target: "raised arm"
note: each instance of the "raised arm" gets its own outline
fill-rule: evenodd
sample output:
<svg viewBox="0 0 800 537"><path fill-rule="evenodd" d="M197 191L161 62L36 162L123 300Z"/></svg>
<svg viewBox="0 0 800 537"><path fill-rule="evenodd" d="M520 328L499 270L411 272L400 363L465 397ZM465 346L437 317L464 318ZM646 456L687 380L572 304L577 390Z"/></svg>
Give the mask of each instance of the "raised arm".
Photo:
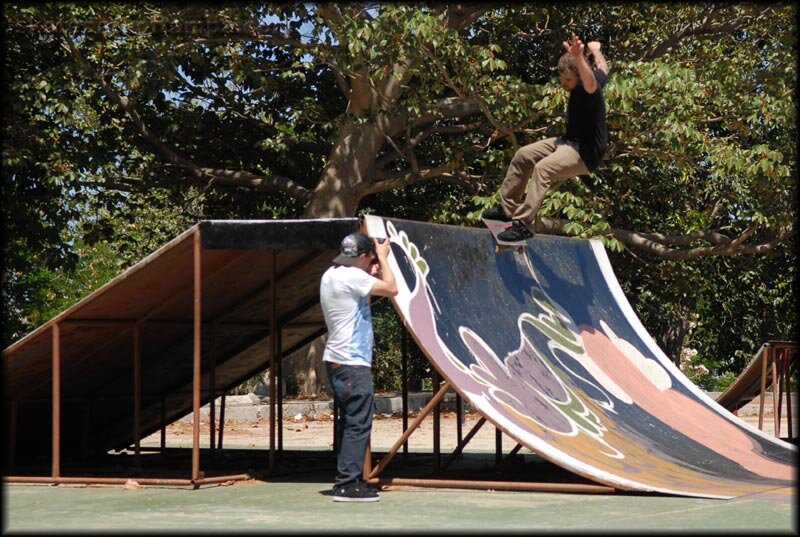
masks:
<svg viewBox="0 0 800 537"><path fill-rule="evenodd" d="M379 296L392 297L397 295L398 291L395 278L391 268L388 263L388 257L390 250L389 240L385 240L381 243L377 239L373 239L375 243L376 256L379 264L374 274L379 279L374 283L370 294Z"/></svg>
<svg viewBox="0 0 800 537"><path fill-rule="evenodd" d="M609 74L609 67L601 51L601 43L596 41L591 41L586 45L593 57L596 66L607 75Z"/></svg>
<svg viewBox="0 0 800 537"><path fill-rule="evenodd" d="M595 92L597 87L597 83L591 68L584 54L584 45L576 35L572 34L569 42L563 42L564 48L573 58L577 67L579 75L585 91L590 94Z"/></svg>

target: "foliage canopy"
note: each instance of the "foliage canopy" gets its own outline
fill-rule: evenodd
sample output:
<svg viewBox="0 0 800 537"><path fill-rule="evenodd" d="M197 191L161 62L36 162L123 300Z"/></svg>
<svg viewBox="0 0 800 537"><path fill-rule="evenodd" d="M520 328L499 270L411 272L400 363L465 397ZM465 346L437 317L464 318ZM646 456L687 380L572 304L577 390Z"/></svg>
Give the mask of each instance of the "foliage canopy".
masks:
<svg viewBox="0 0 800 537"><path fill-rule="evenodd" d="M662 344L676 357L689 332L688 312L703 318L703 331L692 333L705 353L732 355L723 345L725 329L744 334L732 340L754 350L759 339L794 335L796 317L779 322L774 311L797 293L794 284L796 189L796 6L790 3L592 3L580 4L241 3L207 7L191 4L8 4L3 7L4 79L3 115L4 337L7 344L66 305L47 297L78 298L199 218L299 217L348 216L367 211L389 216L474 225L481 210L492 202L515 148L563 131L566 94L558 87L554 68L564 39L574 30L584 41L601 40L612 70L606 93L611 144L606 159L594 174L570 181L546 199L539 228L544 232L599 238L614 253L618 274L649 327L662 336ZM730 297L731 314L725 325L714 304L720 295ZM761 308L757 331L740 330L751 308Z"/></svg>

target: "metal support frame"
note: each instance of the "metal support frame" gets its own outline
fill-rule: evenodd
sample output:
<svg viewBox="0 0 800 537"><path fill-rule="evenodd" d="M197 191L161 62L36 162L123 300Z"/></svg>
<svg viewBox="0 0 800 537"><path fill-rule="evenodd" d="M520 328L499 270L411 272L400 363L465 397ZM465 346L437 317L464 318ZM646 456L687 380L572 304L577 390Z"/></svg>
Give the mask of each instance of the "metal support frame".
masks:
<svg viewBox="0 0 800 537"><path fill-rule="evenodd" d="M482 416L469 432L465 438L460 439L456 448L442 466L442 471L444 471L462 452L464 448L487 421L485 417Z"/></svg>
<svg viewBox="0 0 800 537"><path fill-rule="evenodd" d="M460 394L456 393L456 431L457 441L460 445L463 439L463 424L465 420L463 399Z"/></svg>
<svg viewBox="0 0 800 537"><path fill-rule="evenodd" d="M216 371L217 333L217 325L212 323L211 332L211 348L209 374L209 441L210 453L212 457L216 457L215 434L216 436L216 382L215 375Z"/></svg>
<svg viewBox="0 0 800 537"><path fill-rule="evenodd" d="M405 486L438 488L521 491L528 492L551 492L574 493L609 494L617 491L612 487L601 485L554 483L519 482L501 481L485 481L450 479L387 478L376 478L367 481L371 484L381 486Z"/></svg>
<svg viewBox="0 0 800 537"><path fill-rule="evenodd" d="M418 487L524 491L559 492L606 494L615 492L616 488L605 485L495 481L448 479L428 479L381 477L383 471L401 448L407 453L408 439L430 413L434 410L434 474L442 472L461 455L465 447L486 422L487 418L482 416L465 437L461 439L462 429L457 427L458 445L442 465L440 459L439 446L439 414L440 404L451 387L450 381L446 377L439 387L442 377L436 368L432 368L432 379L436 390L431 399L421 411L411 424L407 426L407 409L406 405L407 393L407 334L404 330L402 343L403 411L403 433L376 466L372 466L372 459L369 444L365 455L364 480L370 484L380 486L413 486ZM499 465L502 461L502 430L496 428L496 460ZM460 404L460 395L457 391L457 418L460 424L463 408ZM508 456L513 456L523 447L518 443Z"/></svg>
<svg viewBox="0 0 800 537"><path fill-rule="evenodd" d="M60 325L54 322L52 332L52 432L51 441L52 445L51 456L51 476L53 480L60 478L60 454L61 396L61 364Z"/></svg>
<svg viewBox="0 0 800 537"><path fill-rule="evenodd" d="M276 330L275 336L276 342L276 375L277 409L276 417L277 421L277 449L280 456L283 452L283 401L282 380L282 366L283 362L282 345L282 333L283 327L279 324Z"/></svg>
<svg viewBox="0 0 800 537"><path fill-rule="evenodd" d="M18 402L15 400L11 402L9 410L10 413L9 418L9 434L7 448L8 448L7 455L7 461L8 468L13 468L15 462L16 440L16 434L18 415Z"/></svg>
<svg viewBox="0 0 800 537"><path fill-rule="evenodd" d="M401 395L402 407L402 428L403 434L408 428L408 347L407 343L408 337L406 331L403 329L401 337L401 387L402 391ZM403 453L404 457L408 457L408 443L407 441L403 443Z"/></svg>
<svg viewBox="0 0 800 537"><path fill-rule="evenodd" d="M202 330L210 324L215 335L217 322L204 323L202 317L202 250L201 233L199 225L193 232L193 272L192 283L174 292L157 306L137 319L64 320L64 324L71 326L119 326L133 329L132 425L134 465L137 472L141 472L141 420L143 396L142 391L142 327L149 322L168 323L172 321L151 321L151 318L190 289L192 293L192 405L193 421L191 459L191 476L187 479L136 477L138 483L145 485L188 486L196 488L201 485L248 479L246 474L206 477L200 467L200 405L202 401ZM85 476L62 476L61 438L62 388L62 374L61 323L56 322L52 325L51 342L52 369L51 374L51 468L49 477L4 475L3 482L9 483L90 484L123 485L129 478ZM280 353L280 336L276 337L280 323L277 318L275 260L277 252L272 250L270 284L272 300L270 325L272 390L276 387L276 355ZM11 401L9 408L9 435L7 439L7 463L10 469L15 464L16 434L20 401ZM218 449L222 449L224 427L225 393L222 393L219 432L215 439L215 409L211 410L210 448L213 455L216 440ZM166 456L166 393L157 396L161 405L160 453ZM212 405L215 401L216 340L210 352L209 376ZM273 469L275 434L275 395L273 390L271 399L270 468ZM83 444L88 442L88 431L84 431ZM91 408L86 407L84 419L88 419ZM225 266L235 262L241 255L227 262ZM206 276L211 276L224 267L220 267ZM185 325L185 321L174 321L176 324Z"/></svg>
<svg viewBox="0 0 800 537"><path fill-rule="evenodd" d="M161 394L160 421L161 425L160 432L160 449L163 457L166 453L166 430L167 426L166 407L166 394Z"/></svg>
<svg viewBox="0 0 800 537"><path fill-rule="evenodd" d="M201 380L201 346L202 324L202 259L201 236L199 226L195 231L194 236L193 275L194 273L193 310L193 379L192 383L193 391L193 433L191 478L194 483L201 478L200 467L200 451L199 447L200 435Z"/></svg>
<svg viewBox="0 0 800 537"><path fill-rule="evenodd" d="M766 343L762 363L759 402L759 415L758 428L763 430L765 402L768 372L772 388L774 436L780 437L783 405L783 395L786 394L787 429L788 437L793 438L792 394L791 369L792 359L797 359L798 344L794 342L786 342L777 341Z"/></svg>
<svg viewBox="0 0 800 537"><path fill-rule="evenodd" d="M449 381L445 381L412 423L374 468L372 464L369 444L365 455L364 480L370 484L380 486L412 486L416 487L521 491L536 492L557 492L607 494L615 492L615 488L606 485L498 481L469 480L455 479L431 479L380 477L380 475L402 446L423 421L441 402L451 387ZM476 424L441 467L441 472L456 458L487 420L482 416ZM522 447L518 444L513 454Z"/></svg>
<svg viewBox="0 0 800 537"><path fill-rule="evenodd" d="M433 472L436 473L440 472L441 460L441 404L440 402L433 406ZM435 368L432 368L432 382L434 391L441 385L441 378L438 372Z"/></svg>
<svg viewBox="0 0 800 537"><path fill-rule="evenodd" d="M496 427L495 430L495 464L500 465L502 462L502 431Z"/></svg>
<svg viewBox="0 0 800 537"><path fill-rule="evenodd" d="M220 407L219 430L217 441L217 449L221 451L223 448L223 443L224 427L225 419L226 397L226 392L223 392L221 396Z"/></svg>
<svg viewBox="0 0 800 537"><path fill-rule="evenodd" d="M269 373L270 377L269 400L270 415L269 432L269 456L268 463L270 472L274 472L275 466L275 461L276 433L275 429L276 423L276 367L277 337L276 339L277 324L277 309L276 300L277 296L276 283L277 279L276 254L275 250L272 250L269 265L270 309L269 314Z"/></svg>
<svg viewBox="0 0 800 537"><path fill-rule="evenodd" d="M142 388L141 361L141 323L134 324L133 339L133 390L134 394L133 423L134 457L134 465L137 472L141 471L141 429L140 425L141 419Z"/></svg>
<svg viewBox="0 0 800 537"><path fill-rule="evenodd" d="M381 460L377 466L371 471L365 480L372 483L392 459L400 448L407 440L410 435L417 429L424 419L442 400L450 387L449 382L444 382L425 407L421 410L419 414L408 428L395 443L386 455Z"/></svg>
<svg viewBox="0 0 800 537"><path fill-rule="evenodd" d="M201 309L201 256L200 233L198 228L194 234L193 321L193 405L194 417L192 459L192 478L187 479L140 478L136 481L146 485L191 485L195 486L248 478L244 475L220 476L212 478L204 478L199 468L199 426L201 334L202 330ZM54 323L52 329L52 436L51 477L19 476L4 476L3 481L8 483L93 484L125 484L128 478L77 477L61 477L61 452L60 448L61 432L61 336L59 323ZM121 322L125 325L133 325L133 417L134 463L137 470L141 470L141 433L140 429L142 396L141 375L141 326L155 312L151 312L134 322L127 320ZM161 450L163 455L166 449L165 442L166 419L165 412L165 395L161 395ZM12 426L9 442L12 448L9 452L9 462L13 462L13 447L15 427ZM12 407L12 425L16 425L17 405L14 401ZM117 325L121 323L113 320L112 324Z"/></svg>

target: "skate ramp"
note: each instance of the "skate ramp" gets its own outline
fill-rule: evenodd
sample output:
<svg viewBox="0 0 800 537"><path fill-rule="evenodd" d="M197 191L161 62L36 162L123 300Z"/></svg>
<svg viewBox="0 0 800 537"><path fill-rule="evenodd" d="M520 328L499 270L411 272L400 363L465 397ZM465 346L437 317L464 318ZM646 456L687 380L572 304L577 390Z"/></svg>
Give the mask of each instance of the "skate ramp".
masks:
<svg viewBox="0 0 800 537"><path fill-rule="evenodd" d="M495 244L487 230L367 217L369 235L389 237L393 251L390 260L400 289L394 303L407 328L429 359L460 395L503 432L542 457L586 478L621 489L715 498L731 498L794 485L797 448L768 435L733 416L682 375L648 335L623 294L602 245L596 241L540 236L530 239L524 253L495 253Z"/></svg>
<svg viewBox="0 0 800 537"><path fill-rule="evenodd" d="M270 318L276 316L276 338L285 356L327 332L318 297L319 279L337 254L342 237L359 229L358 218L301 220L200 221L98 289L3 350L3 404L6 415L0 435L15 458L19 472L47 475L50 471L54 346L54 329L58 327L60 446L65 473L75 473L78 464L101 459L110 450L123 450L134 443L134 397L135 325L140 326L140 431L143 438L193 411L194 299L197 295L202 305L202 334L198 342L201 349L202 373L200 383L202 405L267 369L272 342ZM199 239L200 293L195 292L193 283L195 236Z"/></svg>
<svg viewBox="0 0 800 537"><path fill-rule="evenodd" d="M772 374L763 374L767 364L763 363L771 347L778 347L780 351L789 353L789 374L794 374L797 368L796 351L796 343L776 341L765 343L761 346L745 368L724 392L715 399L717 403L732 412L739 410L761 394L762 377L765 388L772 387ZM770 373L772 367L770 363Z"/></svg>

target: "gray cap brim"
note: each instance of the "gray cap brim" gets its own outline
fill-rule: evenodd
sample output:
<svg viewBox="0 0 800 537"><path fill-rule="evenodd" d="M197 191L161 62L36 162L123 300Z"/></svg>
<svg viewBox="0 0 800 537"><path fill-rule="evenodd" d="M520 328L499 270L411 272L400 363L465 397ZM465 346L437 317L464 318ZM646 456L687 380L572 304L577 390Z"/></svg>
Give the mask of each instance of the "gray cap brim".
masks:
<svg viewBox="0 0 800 537"><path fill-rule="evenodd" d="M350 266L354 265L358 261L358 257L350 257L343 254L339 254L336 258L333 259L333 263L341 265Z"/></svg>

